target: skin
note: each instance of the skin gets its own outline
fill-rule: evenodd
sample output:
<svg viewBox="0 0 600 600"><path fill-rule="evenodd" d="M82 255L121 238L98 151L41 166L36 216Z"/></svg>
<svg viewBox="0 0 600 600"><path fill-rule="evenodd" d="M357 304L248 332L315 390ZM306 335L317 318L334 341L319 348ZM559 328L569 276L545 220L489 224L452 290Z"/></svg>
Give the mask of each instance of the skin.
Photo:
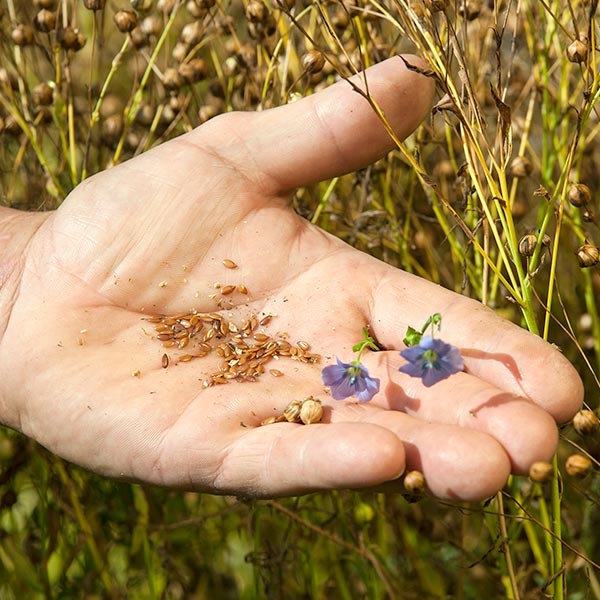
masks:
<svg viewBox="0 0 600 600"><path fill-rule="evenodd" d="M473 500L485 498L503 486L510 472L525 473L533 461L551 458L557 444L557 423L569 419L582 403L582 385L574 369L557 350L475 302L389 266L354 249L297 216L289 207L290 192L296 187L357 169L385 155L392 143L366 101L344 82L292 104L260 113L235 113L218 117L195 130L80 184L56 212L40 214L0 209L0 419L66 459L110 477L215 493L268 497L339 488L401 489L398 477L407 469L422 469L431 493L443 498ZM285 377L262 376L256 383L222 385L203 389L199 381L217 367L216 357L161 368L162 347L146 335L153 327L141 319L147 315L215 310L213 283L246 284L249 295L231 294L230 319L241 323L251 313L277 315L268 326L271 333L287 331L291 341L308 340L323 359L319 366L282 359L275 365ZM427 115L434 94L433 81L407 69L398 57L368 69L369 89L402 139ZM467 370L429 388L397 370L404 362L398 354L408 324L418 327L434 312L443 313L443 339L461 348ZM333 400L324 393L319 373L323 365L353 358L351 349L366 324L386 351L362 355L372 375L381 379L381 391L369 404ZM324 422L307 426L283 423L260 427L260 421L309 394L324 400ZM233 271L222 266L227 257L240 266Z"/></svg>

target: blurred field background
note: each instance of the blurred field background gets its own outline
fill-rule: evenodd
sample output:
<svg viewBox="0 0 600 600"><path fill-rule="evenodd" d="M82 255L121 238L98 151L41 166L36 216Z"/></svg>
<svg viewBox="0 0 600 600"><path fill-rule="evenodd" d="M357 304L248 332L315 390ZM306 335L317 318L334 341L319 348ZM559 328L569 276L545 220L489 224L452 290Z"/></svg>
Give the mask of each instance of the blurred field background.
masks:
<svg viewBox="0 0 600 600"><path fill-rule="evenodd" d="M512 478L502 492L482 504L448 504L427 497L340 492L274 501L248 501L110 482L68 464L13 431L0 429L0 600L49 598L336 599L600 598L600 447L597 417L600 359L597 193L600 186L599 54L597 0L416 0L332 2L207 0L1 0L0 16L0 203L28 210L53 210L84 177L128 159L225 111L261 110L293 101L394 54L412 51L431 65L425 74L439 80L436 107L417 133L379 162L359 172L296 191L292 205L303 216L365 252L483 302L505 316L560 346L585 379L587 410L561 429L561 447L552 465L540 465L531 478Z"/></svg>

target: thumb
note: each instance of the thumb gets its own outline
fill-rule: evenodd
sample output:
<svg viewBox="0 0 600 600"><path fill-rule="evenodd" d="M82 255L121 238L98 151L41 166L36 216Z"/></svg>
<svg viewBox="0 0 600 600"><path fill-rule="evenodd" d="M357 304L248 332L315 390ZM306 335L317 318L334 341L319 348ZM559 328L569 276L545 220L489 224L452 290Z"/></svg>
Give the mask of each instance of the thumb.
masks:
<svg viewBox="0 0 600 600"><path fill-rule="evenodd" d="M359 169L379 159L393 147L393 143L380 120L366 98L355 90L349 82L341 81L328 88L296 102L259 113L231 113L207 123L211 128L202 127L195 131L204 137L204 141L218 149L218 153L243 171L251 180L259 182L265 193L275 194ZM435 85L432 79L409 69L400 57L392 57L351 78L352 83L364 92L368 92L382 110L397 136L402 140L411 133L425 117L431 107ZM423 62L415 56L407 56L408 64L423 66Z"/></svg>

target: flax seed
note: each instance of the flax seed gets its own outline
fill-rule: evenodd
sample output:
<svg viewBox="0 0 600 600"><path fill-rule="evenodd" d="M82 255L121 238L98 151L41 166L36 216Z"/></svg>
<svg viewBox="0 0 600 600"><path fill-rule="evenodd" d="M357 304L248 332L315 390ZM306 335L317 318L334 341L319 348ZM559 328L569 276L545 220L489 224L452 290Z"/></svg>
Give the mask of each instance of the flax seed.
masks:
<svg viewBox="0 0 600 600"><path fill-rule="evenodd" d="M272 376L277 377L281 377L285 374L283 372L277 369L270 369L269 372Z"/></svg>
<svg viewBox="0 0 600 600"><path fill-rule="evenodd" d="M185 354L178 357L178 362L188 362L194 359L196 357L195 356L187 354Z"/></svg>
<svg viewBox="0 0 600 600"><path fill-rule="evenodd" d="M262 333L257 333L253 335L253 339L259 342L262 342L270 339L270 336L267 335Z"/></svg>
<svg viewBox="0 0 600 600"><path fill-rule="evenodd" d="M167 354L165 354L167 353L163 354L161 361L161 365L163 369L166 369L169 365L169 358Z"/></svg>
<svg viewBox="0 0 600 600"><path fill-rule="evenodd" d="M309 351L311 348L310 344L308 342L304 341L298 341L297 344L298 347L304 351Z"/></svg>
<svg viewBox="0 0 600 600"><path fill-rule="evenodd" d="M237 288L239 292L245 295L249 294L248 293L248 291L245 285L243 284L238 284Z"/></svg>
<svg viewBox="0 0 600 600"><path fill-rule="evenodd" d="M238 268L238 266L233 260L229 259L225 259L223 260L223 264L226 268L230 269L234 269Z"/></svg>
<svg viewBox="0 0 600 600"><path fill-rule="evenodd" d="M274 315L269 314L265 316L259 321L260 326L264 326L268 324L271 320L273 316Z"/></svg>
<svg viewBox="0 0 600 600"><path fill-rule="evenodd" d="M235 285L225 285L221 290L221 294L224 295L228 295L235 291L236 287Z"/></svg>

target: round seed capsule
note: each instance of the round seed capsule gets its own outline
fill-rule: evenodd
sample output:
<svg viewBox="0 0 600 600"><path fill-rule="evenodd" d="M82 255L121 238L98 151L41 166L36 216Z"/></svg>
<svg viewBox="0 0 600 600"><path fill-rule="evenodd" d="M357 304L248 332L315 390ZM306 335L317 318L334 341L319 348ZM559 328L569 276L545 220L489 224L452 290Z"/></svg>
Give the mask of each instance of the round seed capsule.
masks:
<svg viewBox="0 0 600 600"><path fill-rule="evenodd" d="M592 464L590 459L585 456L578 454L573 454L566 459L565 466L565 470L570 476L582 479L588 475L592 469Z"/></svg>
<svg viewBox="0 0 600 600"><path fill-rule="evenodd" d="M422 472L416 470L412 470L407 472L404 477L403 484L404 488L411 494L420 495L424 493L425 489L425 480L424 476Z"/></svg>
<svg viewBox="0 0 600 600"><path fill-rule="evenodd" d="M123 33L127 33L132 31L137 25L137 16L134 11L125 10L121 10L116 12L114 16L114 21L118 29Z"/></svg>
<svg viewBox="0 0 600 600"><path fill-rule="evenodd" d="M578 434L585 436L595 433L600 428L600 421L594 412L587 409L582 409L573 417L573 425Z"/></svg>
<svg viewBox="0 0 600 600"><path fill-rule="evenodd" d="M568 199L571 204L576 207L579 208L588 204L591 200L592 196L590 188L584 184L577 183L572 185L569 189L568 194Z"/></svg>
<svg viewBox="0 0 600 600"><path fill-rule="evenodd" d="M305 54L302 58L302 65L305 71L312 74L320 72L323 68L325 64L325 57L323 53L317 50L312 50Z"/></svg>
<svg viewBox="0 0 600 600"><path fill-rule="evenodd" d="M554 474L554 470L552 464L548 462L544 461L537 461L532 464L529 471L529 476L533 481L540 482L546 482L552 479Z"/></svg>
<svg viewBox="0 0 600 600"><path fill-rule="evenodd" d="M584 62L587 58L588 54L588 45L584 41L580 40L576 40L570 44L567 49L567 57L570 62L575 63L580 63Z"/></svg>
<svg viewBox="0 0 600 600"><path fill-rule="evenodd" d="M283 416L288 422L295 423L299 423L301 419L300 420L301 407L301 403L297 401L291 401L283 411Z"/></svg>
<svg viewBox="0 0 600 600"><path fill-rule="evenodd" d="M533 165L530 159L524 156L518 156L512 160L509 167L509 174L515 177L522 178L528 177L532 173L533 169Z"/></svg>
<svg viewBox="0 0 600 600"><path fill-rule="evenodd" d="M302 404L300 410L300 420L306 425L319 422L321 421L323 414L323 408L320 400L309 396Z"/></svg>
<svg viewBox="0 0 600 600"><path fill-rule="evenodd" d="M581 268L589 268L594 266L598 264L600 255L598 247L595 246L586 242L586 243L579 247L576 252L577 257Z"/></svg>
<svg viewBox="0 0 600 600"><path fill-rule="evenodd" d="M534 234L530 233L523 236L519 242L518 248L521 255L527 257L531 257L534 253L537 243L537 238Z"/></svg>
<svg viewBox="0 0 600 600"><path fill-rule="evenodd" d="M42 9L35 15L33 23L35 28L39 31L47 33L55 29L56 23L56 16L54 12L46 9Z"/></svg>

